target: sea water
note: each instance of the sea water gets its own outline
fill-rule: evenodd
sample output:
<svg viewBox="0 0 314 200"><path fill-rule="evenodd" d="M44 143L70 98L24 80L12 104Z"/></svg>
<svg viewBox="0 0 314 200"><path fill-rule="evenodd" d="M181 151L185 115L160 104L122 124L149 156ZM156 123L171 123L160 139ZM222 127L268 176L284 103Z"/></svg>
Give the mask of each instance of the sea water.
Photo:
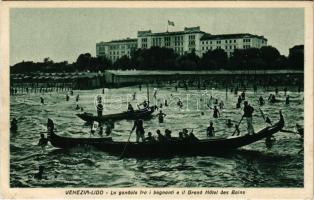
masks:
<svg viewBox="0 0 314 200"><path fill-rule="evenodd" d="M128 101L136 108L138 104L147 98L147 90L143 87L141 91L136 87L127 87L116 89L105 89L103 94L101 89L93 90L75 90L69 101L66 101L66 93L24 94L12 95L10 101L10 116L18 119L18 132L10 133L10 187L303 187L304 174L303 153L303 142L297 134L282 132L275 133L276 141L271 149L267 149L264 140L259 141L224 155L216 156L177 156L165 158L120 158L88 147L71 149L66 151L54 148L50 144L43 150L37 144L41 133L45 133L46 129L47 118L51 118L55 124L57 134L69 137L100 137L90 134L90 127L74 114L82 112L75 109L77 104L87 112L96 114L95 105L97 95L101 96L105 107L104 114L115 113L126 111ZM164 129L170 129L173 136L178 136L178 132L184 128L194 132L197 137L201 139L206 138L206 129L211 120L214 124L217 136L227 137L232 135L234 128L226 128L226 119L231 119L233 124L239 123L242 113L242 109L236 109L237 96L228 91L211 88L206 90L191 89L187 90L179 88L177 92L173 87L164 87L162 88L149 88L150 103L160 105L167 98L168 108L163 105L162 110L166 115L163 124L159 123L156 116L149 120L144 121L145 132L151 131L154 135L158 128L164 133ZM289 96L296 97L288 106L284 101L273 104L267 102L269 92L258 90L256 94L249 90L246 94L246 99L255 109L253 118L254 128L256 132L266 126L260 110L275 123L279 118L279 109L282 110L285 120L285 129L293 130L296 123L303 125L303 93L292 92L288 91ZM122 120L116 122L112 135L113 140L120 141L126 141L133 126L133 120ZM213 119L213 110L209 108L216 105L210 100L210 96L224 102L224 109L220 110L221 118ZM37 180L33 178L40 165L45 167L43 180ZM244 119L239 126L242 134L246 134L246 122ZM264 97L266 104L258 107L258 99L260 95ZM179 108L176 104L179 98L183 103L183 107ZM40 97L45 98L45 104L41 106ZM276 98L284 99L283 91ZM77 103L75 98L78 93L80 98ZM135 142L135 133L130 140ZM134 91L137 99L133 100ZM160 111L154 111L154 116ZM156 98L153 97L156 90Z"/></svg>

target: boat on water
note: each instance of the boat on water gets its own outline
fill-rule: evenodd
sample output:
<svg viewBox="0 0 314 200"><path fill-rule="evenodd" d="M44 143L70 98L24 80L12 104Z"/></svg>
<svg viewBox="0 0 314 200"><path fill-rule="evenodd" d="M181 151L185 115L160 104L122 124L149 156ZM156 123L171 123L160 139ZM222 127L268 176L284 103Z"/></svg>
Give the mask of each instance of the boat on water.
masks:
<svg viewBox="0 0 314 200"><path fill-rule="evenodd" d="M111 114L100 116L101 117L89 113L83 112L85 113L76 114L78 117L87 122L93 122L95 121L101 123L105 122L109 120L114 120L112 121L127 119L133 120L138 119L147 119L153 116L152 115L152 114L155 110L155 106L150 106L150 107L143 109L136 110L131 112L130 111L126 111L121 113Z"/></svg>
<svg viewBox="0 0 314 200"><path fill-rule="evenodd" d="M183 141L175 139L165 142L157 142L145 143L147 142L138 143L126 141L113 141L112 138L77 138L63 137L51 132L49 136L49 140L52 146L63 149L67 149L79 146L92 146L98 149L113 155L118 155L126 157L156 157L180 155L181 156L192 156L213 155L230 151L234 149L242 147L271 136L281 130L284 126L284 119L280 111L280 118L278 122L271 126L265 127L253 135L233 136L225 138L216 138L199 140Z"/></svg>

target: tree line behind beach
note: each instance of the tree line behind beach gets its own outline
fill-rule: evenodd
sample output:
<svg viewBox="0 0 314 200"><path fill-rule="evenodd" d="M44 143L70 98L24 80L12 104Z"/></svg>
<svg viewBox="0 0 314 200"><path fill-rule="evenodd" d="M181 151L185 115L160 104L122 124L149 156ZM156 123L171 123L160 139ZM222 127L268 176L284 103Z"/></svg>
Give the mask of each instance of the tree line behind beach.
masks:
<svg viewBox="0 0 314 200"><path fill-rule="evenodd" d="M281 54L275 47L270 46L266 46L259 49L255 48L243 49L236 49L232 56L228 57L226 52L222 49L209 50L200 57L194 52L188 53L181 55L176 54L173 49L158 47L153 47L149 49L139 49L132 52L130 57L123 56L112 63L107 57L94 57L89 53L84 53L79 55L75 62L69 64L67 61L59 62L55 62L49 58L45 58L42 62L23 61L11 66L11 73L48 72L70 72L85 71L96 72L110 69L131 70L129 69L146 70L217 70L221 69L230 70L265 70L270 69L274 70L279 69L285 69L304 70L304 55L303 51L291 51L288 57Z"/></svg>

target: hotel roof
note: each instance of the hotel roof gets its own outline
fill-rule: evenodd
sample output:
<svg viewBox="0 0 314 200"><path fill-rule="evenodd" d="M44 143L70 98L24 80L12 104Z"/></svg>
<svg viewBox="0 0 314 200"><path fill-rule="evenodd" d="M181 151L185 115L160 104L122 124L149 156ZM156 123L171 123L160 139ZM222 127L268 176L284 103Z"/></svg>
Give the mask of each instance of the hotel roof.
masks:
<svg viewBox="0 0 314 200"><path fill-rule="evenodd" d="M206 34L202 36L200 40L214 40L229 39L244 38L253 37L261 39L268 40L262 36L255 35L247 33L238 33L236 34L224 34L214 35Z"/></svg>
<svg viewBox="0 0 314 200"><path fill-rule="evenodd" d="M205 32L197 30L193 31L188 31L190 32L184 31L178 31L172 32L168 32L152 33L148 35L152 36L161 36L176 35L180 35L194 33L205 33Z"/></svg>
<svg viewBox="0 0 314 200"><path fill-rule="evenodd" d="M96 44L104 44L113 43L117 43L132 42L137 42L137 39L135 38L125 38L127 39L114 40L107 42L100 42Z"/></svg>
<svg viewBox="0 0 314 200"><path fill-rule="evenodd" d="M169 31L164 32L152 33L151 30L143 31L138 31L138 37L145 36L145 37L148 36L164 36L175 35L179 35L195 33L204 33L205 35L205 32L201 31L199 26L195 27L185 27L183 31L179 31L167 32Z"/></svg>

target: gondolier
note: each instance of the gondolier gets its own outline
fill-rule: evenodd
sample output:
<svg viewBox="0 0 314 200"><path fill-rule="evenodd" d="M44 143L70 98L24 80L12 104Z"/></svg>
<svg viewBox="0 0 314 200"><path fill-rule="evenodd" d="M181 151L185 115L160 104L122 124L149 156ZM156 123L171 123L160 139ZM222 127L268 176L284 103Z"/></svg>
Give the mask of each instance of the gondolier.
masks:
<svg viewBox="0 0 314 200"><path fill-rule="evenodd" d="M135 129L136 131L136 142L140 142L139 141L141 137L142 141L143 143L145 139L144 133L145 135L145 132L143 126L143 120L139 119L137 120L135 120L134 123L133 127L131 131L132 133Z"/></svg>
<svg viewBox="0 0 314 200"><path fill-rule="evenodd" d="M102 101L102 97L101 96L97 96L97 101L98 103L96 107L97 111L98 118L99 117L103 116L102 115L103 109Z"/></svg>
<svg viewBox="0 0 314 200"><path fill-rule="evenodd" d="M97 113L98 117L101 117L102 115L103 109L103 105L101 103L101 102L97 104Z"/></svg>
<svg viewBox="0 0 314 200"><path fill-rule="evenodd" d="M250 104L249 105L247 101L244 101L244 113L243 117L245 117L247 121L247 124L248 134L255 134L254 129L252 123L252 115L254 111L254 109Z"/></svg>

